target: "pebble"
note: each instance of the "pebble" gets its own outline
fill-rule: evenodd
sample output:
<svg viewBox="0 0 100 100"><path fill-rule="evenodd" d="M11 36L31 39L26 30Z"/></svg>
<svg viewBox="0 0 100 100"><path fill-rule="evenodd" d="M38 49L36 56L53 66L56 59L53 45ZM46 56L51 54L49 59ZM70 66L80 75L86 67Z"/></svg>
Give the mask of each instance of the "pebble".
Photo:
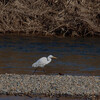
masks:
<svg viewBox="0 0 100 100"><path fill-rule="evenodd" d="M27 75L19 74L21 75L15 74L9 74L5 73L7 74L0 74L0 94L18 94L22 93L23 94L28 94L26 95L30 94L32 95L37 94L54 95L68 95L73 96L77 95L84 96L89 96L96 95L96 96L100 95L100 76L80 76L64 75Z"/></svg>

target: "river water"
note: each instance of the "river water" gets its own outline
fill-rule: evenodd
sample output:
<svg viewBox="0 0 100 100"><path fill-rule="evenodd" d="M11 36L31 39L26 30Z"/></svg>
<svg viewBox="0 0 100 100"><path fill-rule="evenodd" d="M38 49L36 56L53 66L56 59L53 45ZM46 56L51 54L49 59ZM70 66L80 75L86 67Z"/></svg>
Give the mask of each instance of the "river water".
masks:
<svg viewBox="0 0 100 100"><path fill-rule="evenodd" d="M80 98L76 97L78 98L72 97L66 97L68 98L64 97L58 97L60 98L54 97L49 98L51 97L34 97L20 96L2 96L1 95L0 100L86 100L86 98Z"/></svg>
<svg viewBox="0 0 100 100"><path fill-rule="evenodd" d="M39 68L35 74L59 74L57 73L76 75L96 75L100 76L100 39L98 38L62 38L38 37L17 37L11 36L13 37L2 36L4 37L0 37L0 73L7 73L26 74L31 74L34 72L34 68L31 67L32 63L39 59L40 57L47 56L51 54L57 57L57 59L53 59L51 63L44 67L44 69L46 72L47 73L42 72L43 68Z"/></svg>

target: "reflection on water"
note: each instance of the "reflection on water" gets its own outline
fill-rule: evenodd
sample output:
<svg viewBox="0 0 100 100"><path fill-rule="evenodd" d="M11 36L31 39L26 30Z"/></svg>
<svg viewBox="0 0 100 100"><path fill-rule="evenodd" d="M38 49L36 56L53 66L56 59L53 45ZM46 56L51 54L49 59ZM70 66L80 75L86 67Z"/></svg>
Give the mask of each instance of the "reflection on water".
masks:
<svg viewBox="0 0 100 100"><path fill-rule="evenodd" d="M100 39L93 38L79 39L80 38L74 39L68 38L64 39L50 38L44 38L26 37L1 37L0 40L0 73L15 73L32 74L32 73L34 70L35 69L31 67L32 63L36 61L38 59L43 56L47 56L51 54L57 57L58 58L57 60L53 60L50 64L45 67L46 73L47 74L54 74L61 73L79 75L99 75L100 77ZM41 67L36 74L44 74L42 71Z"/></svg>

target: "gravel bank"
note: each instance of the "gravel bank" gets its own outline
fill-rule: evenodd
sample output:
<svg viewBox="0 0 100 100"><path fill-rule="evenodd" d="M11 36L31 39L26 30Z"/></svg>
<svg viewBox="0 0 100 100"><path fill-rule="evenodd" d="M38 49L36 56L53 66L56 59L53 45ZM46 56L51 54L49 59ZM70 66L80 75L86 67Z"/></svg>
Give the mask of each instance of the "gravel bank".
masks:
<svg viewBox="0 0 100 100"><path fill-rule="evenodd" d="M81 96L87 96L96 95L100 95L100 77L94 76L79 76L63 75L64 76L58 75L26 75L10 74L0 74L0 94L30 94L32 95L37 94L54 95L65 95L76 96L74 95Z"/></svg>

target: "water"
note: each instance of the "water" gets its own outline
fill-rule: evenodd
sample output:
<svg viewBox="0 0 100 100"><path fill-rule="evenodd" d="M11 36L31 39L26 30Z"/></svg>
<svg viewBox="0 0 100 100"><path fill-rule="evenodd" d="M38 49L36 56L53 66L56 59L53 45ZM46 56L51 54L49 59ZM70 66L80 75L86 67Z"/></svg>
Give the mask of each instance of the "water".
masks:
<svg viewBox="0 0 100 100"><path fill-rule="evenodd" d="M78 38L68 38L64 39L60 38L43 38L37 37L39 38L31 37L16 37L12 36L14 37L1 37L0 40L0 73L8 73L27 74L32 74L32 73L34 70L35 69L31 67L32 63L34 62L41 57L50 55L51 54L57 57L58 59L55 60L55 59L48 65L44 68L46 72L46 74L57 74L59 73L77 75L96 75L100 76L100 39L98 38L84 38L86 39ZM43 69L41 68L35 73L38 74L43 74L45 73L41 70Z"/></svg>
<svg viewBox="0 0 100 100"><path fill-rule="evenodd" d="M68 98L64 97L58 97L60 98L55 97L49 98L51 97L32 97L32 98L25 96L2 96L1 95L0 100L86 100L86 98L81 98L75 97L77 98L73 97L66 97Z"/></svg>

